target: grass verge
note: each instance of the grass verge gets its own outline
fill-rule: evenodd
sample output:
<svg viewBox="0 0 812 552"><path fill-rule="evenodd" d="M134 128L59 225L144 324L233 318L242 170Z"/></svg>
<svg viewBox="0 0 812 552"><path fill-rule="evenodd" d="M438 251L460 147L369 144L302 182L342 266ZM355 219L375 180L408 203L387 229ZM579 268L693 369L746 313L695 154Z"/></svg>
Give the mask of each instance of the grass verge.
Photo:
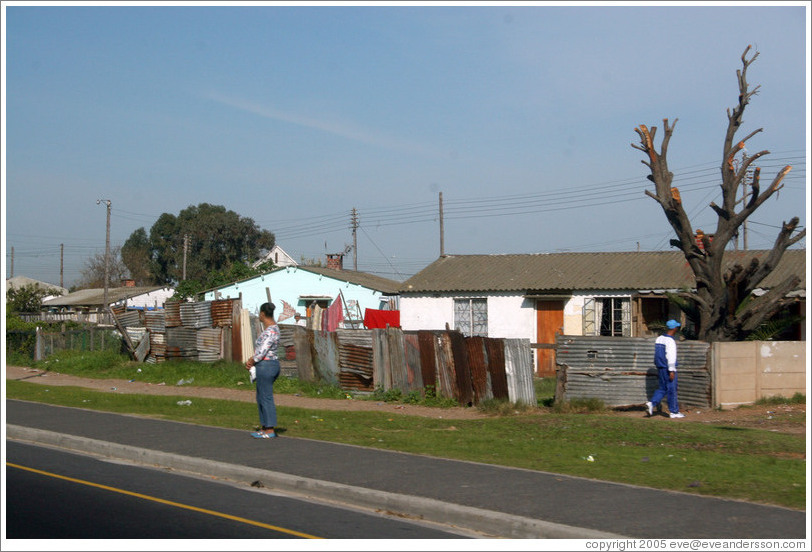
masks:
<svg viewBox="0 0 812 552"><path fill-rule="evenodd" d="M575 414L517 415L476 420L446 420L371 412L342 412L279 407L280 434L449 458L524 468L714 496L733 498L800 509L805 508L805 437L737 427L684 423L665 423L644 419L618 418L599 413ZM7 380L7 397L111 412L126 413L215 426L249 430L255 427L257 417L256 406L249 403L188 397L179 388L177 396L118 395L73 387L50 387L39 384ZM180 406L176 402L191 398L191 406Z"/></svg>

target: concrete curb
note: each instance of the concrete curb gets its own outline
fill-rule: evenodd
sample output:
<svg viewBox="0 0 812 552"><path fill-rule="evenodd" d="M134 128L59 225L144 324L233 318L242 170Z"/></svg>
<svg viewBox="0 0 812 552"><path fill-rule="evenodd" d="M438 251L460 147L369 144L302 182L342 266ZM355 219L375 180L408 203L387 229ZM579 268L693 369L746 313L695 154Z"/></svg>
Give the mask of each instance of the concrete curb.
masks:
<svg viewBox="0 0 812 552"><path fill-rule="evenodd" d="M286 474L244 466L185 456L38 429L8 424L6 428L7 439L36 443L143 464L154 465L202 475L214 476L239 482L251 483L258 480L267 488L294 493L317 499L343 503L372 510L388 512L505 538L522 539L616 539L625 537L614 534L445 502L433 499L375 490Z"/></svg>

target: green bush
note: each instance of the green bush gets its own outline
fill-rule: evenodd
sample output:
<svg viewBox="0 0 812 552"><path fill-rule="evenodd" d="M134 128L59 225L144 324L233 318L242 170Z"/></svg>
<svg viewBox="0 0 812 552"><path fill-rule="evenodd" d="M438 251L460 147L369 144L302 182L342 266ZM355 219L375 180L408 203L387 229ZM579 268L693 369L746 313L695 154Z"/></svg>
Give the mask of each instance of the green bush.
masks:
<svg viewBox="0 0 812 552"><path fill-rule="evenodd" d="M516 415L526 413L529 408L528 405L521 403L513 403L506 399L499 399L491 398L483 401L477 406L479 410L487 414L502 416Z"/></svg>
<svg viewBox="0 0 812 552"><path fill-rule="evenodd" d="M399 389L392 389L384 391L382 387L378 386L371 395L371 399L376 401L391 402L400 402L402 398L402 391Z"/></svg>
<svg viewBox="0 0 812 552"><path fill-rule="evenodd" d="M585 398L581 399L573 399L569 401L562 401L554 404L553 407L554 412L559 413L583 413L600 412L606 410L606 406L602 400L595 398Z"/></svg>
<svg viewBox="0 0 812 552"><path fill-rule="evenodd" d="M793 404L806 404L806 399L805 394L799 392L790 397L779 396L763 397L755 402L756 405L770 405Z"/></svg>

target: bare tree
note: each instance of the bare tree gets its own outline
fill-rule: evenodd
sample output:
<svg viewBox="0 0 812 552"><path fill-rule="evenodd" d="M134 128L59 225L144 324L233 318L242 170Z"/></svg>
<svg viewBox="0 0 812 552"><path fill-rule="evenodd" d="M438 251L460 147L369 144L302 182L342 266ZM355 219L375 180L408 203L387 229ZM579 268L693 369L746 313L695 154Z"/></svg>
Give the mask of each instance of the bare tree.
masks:
<svg viewBox="0 0 812 552"><path fill-rule="evenodd" d="M725 248L747 218L783 186L782 181L792 166L785 166L764 191L760 185L760 169L756 167L750 184L749 199L737 212L737 193L751 165L770 152L766 149L744 159L738 166L734 165L735 156L744 148L747 141L763 129L759 128L737 142L735 136L741 125L745 108L760 86L749 89L746 71L758 56L758 51L748 59L749 44L741 56L742 70L737 70L739 94L737 107L727 110L728 125L724 143L721 171L722 205L709 204L718 217L716 230L712 240L699 231L695 233L683 207L678 189L671 186L673 175L668 169L666 157L668 145L677 119L670 125L668 119L663 119L664 135L659 152L655 150L654 139L657 128L641 125L635 129L640 138L640 144L631 146L647 154L648 159L641 162L651 169L648 178L655 186L655 192L644 191L659 203L677 236L670 243L682 251L695 276L696 290L679 294L691 303L696 313L697 338L708 341L732 341L742 339L792 301L785 296L801 281L797 276L790 276L758 298L752 294L761 282L776 268L785 250L805 237L805 230L795 233L800 219L794 217L788 222L784 222L771 250L760 257L753 255L746 267L737 262L727 267L724 261ZM701 241L702 247L697 244L697 238Z"/></svg>
<svg viewBox="0 0 812 552"><path fill-rule="evenodd" d="M104 287L105 265L105 255L103 251L96 253L85 261L85 268L81 269L82 277L77 285L78 289L100 288ZM128 270L121 258L121 246L115 246L110 249L110 287L117 287L121 285L121 281L129 276Z"/></svg>

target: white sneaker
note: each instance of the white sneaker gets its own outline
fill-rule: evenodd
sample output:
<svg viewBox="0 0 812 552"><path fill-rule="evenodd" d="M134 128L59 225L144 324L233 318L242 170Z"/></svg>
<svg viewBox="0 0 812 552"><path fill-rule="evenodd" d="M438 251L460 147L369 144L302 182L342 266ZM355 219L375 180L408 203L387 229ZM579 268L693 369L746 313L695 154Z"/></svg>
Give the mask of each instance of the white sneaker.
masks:
<svg viewBox="0 0 812 552"><path fill-rule="evenodd" d="M682 413L678 412L676 413L671 413L669 414L670 418L683 418L686 416Z"/></svg>
<svg viewBox="0 0 812 552"><path fill-rule="evenodd" d="M653 403L649 402L646 402L646 410L648 414L649 417L653 416Z"/></svg>

